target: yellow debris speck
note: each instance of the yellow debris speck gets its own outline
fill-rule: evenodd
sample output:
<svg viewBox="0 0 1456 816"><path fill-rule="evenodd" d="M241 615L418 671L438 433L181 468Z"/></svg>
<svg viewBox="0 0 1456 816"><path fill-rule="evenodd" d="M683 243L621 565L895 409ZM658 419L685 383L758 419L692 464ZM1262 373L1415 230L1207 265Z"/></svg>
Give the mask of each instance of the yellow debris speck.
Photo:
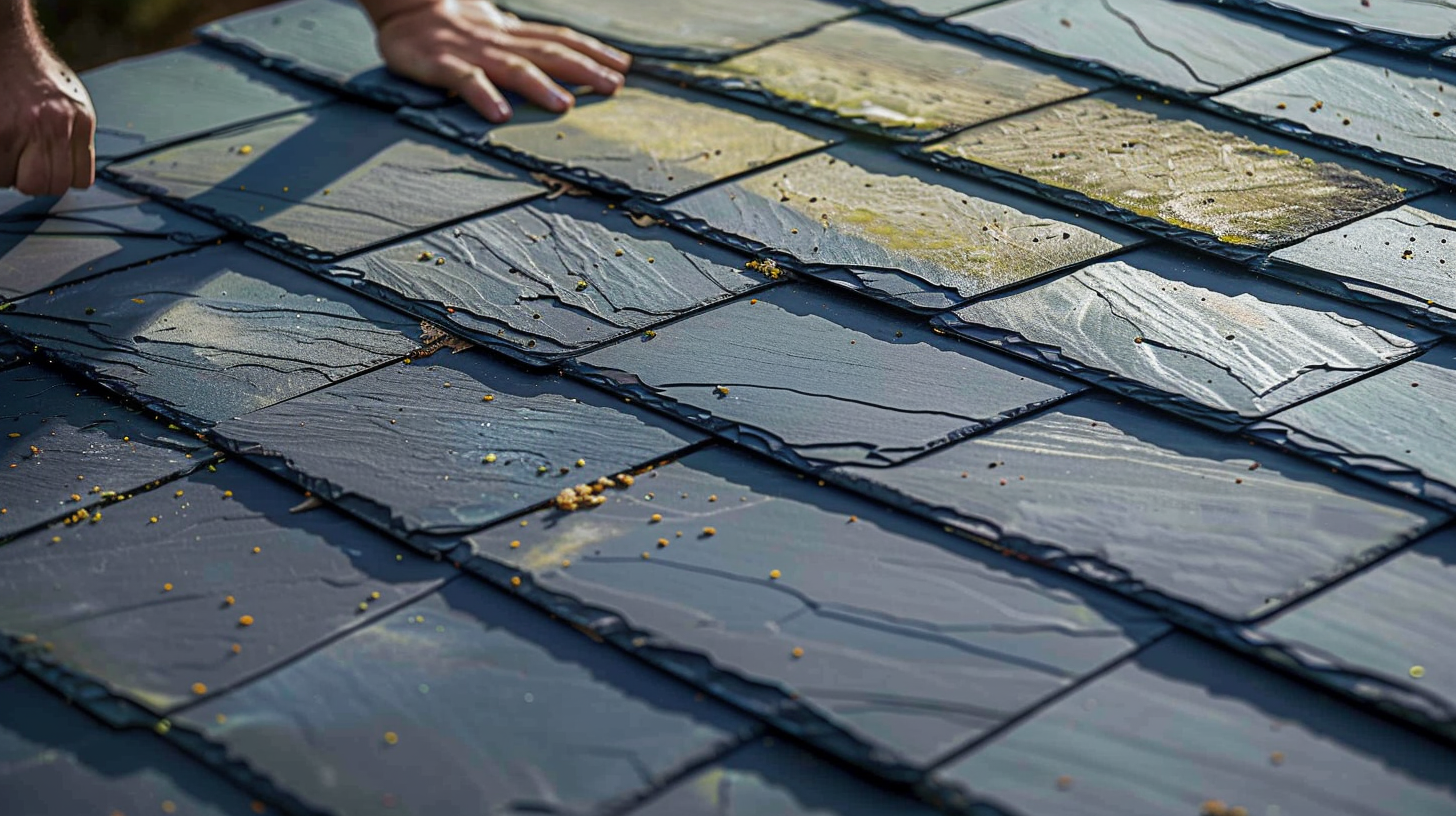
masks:
<svg viewBox="0 0 1456 816"><path fill-rule="evenodd" d="M492 453L485 456L482 461L487 464L492 464L497 461L498 458L496 454Z"/></svg>
<svg viewBox="0 0 1456 816"><path fill-rule="evenodd" d="M584 468L586 465L586 461L583 459L577 459L574 465L578 468Z"/></svg>
<svg viewBox="0 0 1456 816"><path fill-rule="evenodd" d="M252 548L252 553L255 554L260 554L261 552L261 547L257 546L256 546Z"/></svg>
<svg viewBox="0 0 1456 816"><path fill-rule="evenodd" d="M650 559L650 553L645 551L641 553L641 557L644 561Z"/></svg>
<svg viewBox="0 0 1456 816"><path fill-rule="evenodd" d="M653 514L650 518L651 523L659 523L664 519L660 514Z"/></svg>
<svg viewBox="0 0 1456 816"><path fill-rule="evenodd" d="M803 657L805 652L801 647L796 647L791 651L792 656L796 659Z"/></svg>
<svg viewBox="0 0 1456 816"><path fill-rule="evenodd" d="M191 690L194 694L200 696L206 694L208 690L206 685L200 682L192 684Z"/></svg>
<svg viewBox="0 0 1456 816"><path fill-rule="evenodd" d="M227 606L231 606L235 604L235 600L234 596L226 596L223 603Z"/></svg>
<svg viewBox="0 0 1456 816"><path fill-rule="evenodd" d="M669 544L669 540L665 538L659 538L656 543L659 548L666 548Z"/></svg>
<svg viewBox="0 0 1456 816"><path fill-rule="evenodd" d="M239 626L248 627L254 624L254 618L250 615L244 615L239 618Z"/></svg>
<svg viewBox="0 0 1456 816"><path fill-rule="evenodd" d="M238 153L242 155L249 155L253 150L252 145L243 145L238 148Z"/></svg>
<svg viewBox="0 0 1456 816"><path fill-rule="evenodd" d="M176 804L169 800L164 800L161 804L162 811L167 814L172 814L176 812L177 808Z"/></svg>
<svg viewBox="0 0 1456 816"><path fill-rule="evenodd" d="M380 592L376 591L370 593L370 600L380 600L381 596Z"/></svg>
<svg viewBox="0 0 1456 816"><path fill-rule="evenodd" d="M159 518L155 516L149 517L149 523L154 524L159 523Z"/></svg>
<svg viewBox="0 0 1456 816"><path fill-rule="evenodd" d="M230 490L226 490L222 494L224 498L232 498L234 493Z"/></svg>
<svg viewBox="0 0 1456 816"><path fill-rule="evenodd" d="M769 575L770 579L776 580L781 577L781 572L776 569L770 571Z"/></svg>
<svg viewBox="0 0 1456 816"><path fill-rule="evenodd" d="M359 611L363 612L369 610L369 604L366 602L360 602L358 606Z"/></svg>
<svg viewBox="0 0 1456 816"><path fill-rule="evenodd" d="M514 540L510 542L509 547L512 549L517 549L521 546L521 542L518 540Z"/></svg>
<svg viewBox="0 0 1456 816"><path fill-rule="evenodd" d="M716 535L717 531L715 527L705 527L702 532L703 535L710 537Z"/></svg>
<svg viewBox="0 0 1456 816"><path fill-rule="evenodd" d="M564 559L561 563L562 568L567 568L571 566L571 561L568 559Z"/></svg>
<svg viewBox="0 0 1456 816"><path fill-rule="evenodd" d="M493 402L495 398L493 395L485 395L482 399L483 402Z"/></svg>
<svg viewBox="0 0 1456 816"><path fill-rule="evenodd" d="M170 592L174 589L173 584L169 583L165 583L163 586L163 592Z"/></svg>
<svg viewBox="0 0 1456 816"><path fill-rule="evenodd" d="M513 576L510 580L511 585L514 587L519 587L522 582L520 576Z"/></svg>
<svg viewBox="0 0 1456 816"><path fill-rule="evenodd" d="M242 650L241 644L234 643L231 647L231 652L234 654L240 654Z"/></svg>
<svg viewBox="0 0 1456 816"><path fill-rule="evenodd" d="M399 739L398 735L394 732L386 732L384 735L384 739L385 743L392 746L398 743Z"/></svg>
<svg viewBox="0 0 1456 816"><path fill-rule="evenodd" d="M1419 679L1425 677L1425 670L1423 666L1417 665L1410 668L1409 673L1412 678Z"/></svg>

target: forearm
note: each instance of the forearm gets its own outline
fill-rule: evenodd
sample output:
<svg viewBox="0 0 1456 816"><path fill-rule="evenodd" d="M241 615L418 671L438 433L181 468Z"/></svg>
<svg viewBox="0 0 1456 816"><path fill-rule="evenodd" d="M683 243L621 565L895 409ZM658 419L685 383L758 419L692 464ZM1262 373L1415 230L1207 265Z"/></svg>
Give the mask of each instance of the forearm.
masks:
<svg viewBox="0 0 1456 816"><path fill-rule="evenodd" d="M48 51L32 8L30 0L0 0L0 54L9 51L19 56L30 56Z"/></svg>

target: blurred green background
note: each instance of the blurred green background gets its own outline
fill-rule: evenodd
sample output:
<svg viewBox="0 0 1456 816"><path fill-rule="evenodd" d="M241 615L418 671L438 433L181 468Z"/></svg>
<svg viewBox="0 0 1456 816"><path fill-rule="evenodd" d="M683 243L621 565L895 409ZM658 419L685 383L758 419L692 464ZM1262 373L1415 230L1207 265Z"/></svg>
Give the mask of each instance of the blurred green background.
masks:
<svg viewBox="0 0 1456 816"><path fill-rule="evenodd" d="M192 42L191 31L201 23L249 9L270 4L271 0L36 0L36 8L47 35L65 60L76 70L81 71L120 59Z"/></svg>

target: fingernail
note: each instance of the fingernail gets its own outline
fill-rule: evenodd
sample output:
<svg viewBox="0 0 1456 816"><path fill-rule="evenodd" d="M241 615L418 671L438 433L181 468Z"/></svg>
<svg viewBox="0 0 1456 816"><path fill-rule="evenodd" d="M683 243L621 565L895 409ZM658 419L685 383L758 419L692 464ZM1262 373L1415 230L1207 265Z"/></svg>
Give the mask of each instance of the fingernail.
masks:
<svg viewBox="0 0 1456 816"><path fill-rule="evenodd" d="M551 95L553 106L557 111L564 111L571 107L574 102L573 97L563 91L557 90L552 90Z"/></svg>
<svg viewBox="0 0 1456 816"><path fill-rule="evenodd" d="M503 100L497 100L493 106L492 112L494 121L499 122L504 122L510 119L513 113L509 104Z"/></svg>
<svg viewBox="0 0 1456 816"><path fill-rule="evenodd" d="M617 49L611 47L607 47L607 51L610 56L621 61L626 61L630 59L629 55Z"/></svg>
<svg viewBox="0 0 1456 816"><path fill-rule="evenodd" d="M625 82L625 78L621 73L611 70L603 70L600 74L601 78L608 86L604 89L613 91L622 86Z"/></svg>

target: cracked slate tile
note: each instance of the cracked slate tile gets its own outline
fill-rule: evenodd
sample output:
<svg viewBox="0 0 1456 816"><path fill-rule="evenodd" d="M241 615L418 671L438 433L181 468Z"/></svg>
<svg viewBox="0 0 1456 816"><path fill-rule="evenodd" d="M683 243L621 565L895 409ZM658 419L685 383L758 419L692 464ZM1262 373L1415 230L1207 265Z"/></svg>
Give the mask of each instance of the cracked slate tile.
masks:
<svg viewBox="0 0 1456 816"><path fill-rule="evenodd" d="M982 300L936 320L949 330L1181 414L1221 430L1230 430L1420 353L1436 342L1438 335L1365 308L1298 291L1199 256L1161 249L1147 249L1085 268L1038 286Z"/></svg>
<svg viewBox="0 0 1456 816"><path fill-rule="evenodd" d="M83 813L178 813L188 816L253 816L251 798L211 771L147 732L116 732L96 722L25 677L14 677L0 683L0 753L0 790L5 791L7 816L48 816ZM0 678L7 674L0 663Z"/></svg>
<svg viewBox="0 0 1456 816"><path fill-rule="evenodd" d="M632 205L681 227L907 309L938 312L976 297L1113 253L1145 240L1132 230L1091 219L992 186L929 169L873 149L845 146L655 206L637 202Z"/></svg>
<svg viewBox="0 0 1456 816"><path fill-rule="evenodd" d="M1054 813L1063 816L1164 816L1168 814L1328 814L1332 816L1441 816L1456 808L1450 769L1456 754L1448 747L1319 693L1303 684L1186 635L1178 634L1158 643L1119 668L1080 689L940 771L945 782L960 783L982 797L1025 813Z"/></svg>
<svg viewBox="0 0 1456 816"><path fill-rule="evenodd" d="M634 54L675 59L715 60L855 14L858 9L852 5L821 0L795 0L789 4L776 0L739 0L733 4L703 3L692 0L598 0L587 6L573 0L504 0L498 5L524 18L566 26L598 38Z"/></svg>
<svg viewBox="0 0 1456 816"><path fill-rule="evenodd" d="M1081 398L894 468L844 467L831 472L832 477L985 540L1142 597L1147 589L1235 620L1263 614L1407 542L1448 518L1447 514L1403 496L1363 484L1293 456L1257 447L1241 437L1209 432L1154 411L1106 397Z"/></svg>
<svg viewBox="0 0 1456 816"><path fill-rule="evenodd" d="M1389 206L1431 186L1380 167L1248 128L1200 111L1141 100L1120 92L1061 103L1044 109L972 128L924 149L920 155L931 161L1038 194L1075 208L1127 222L1159 235L1244 261Z"/></svg>
<svg viewBox="0 0 1456 816"><path fill-rule="evenodd" d="M0 541L25 529L82 512L91 512L106 499L102 492L125 492L199 466L211 456L191 434L170 428L100 395L87 392L39 364L0 370L0 497Z"/></svg>
<svg viewBox="0 0 1456 816"><path fill-rule="evenodd" d="M1359 303L1450 333L1456 332L1456 197L1438 194L1309 238L1271 254L1260 271L1343 300Z"/></svg>
<svg viewBox="0 0 1456 816"><path fill-rule="evenodd" d="M271 69L330 89L386 105L426 106L443 104L448 97L442 90L424 86L387 71L377 47L375 28L365 11L352 0L291 0L212 22L198 29L197 36L205 42L232 51Z"/></svg>
<svg viewBox="0 0 1456 816"><path fill-rule="evenodd" d="M1159 92L1194 97L1215 93L1248 81L1330 53L1344 43L1336 37L1231 14L1182 0L1012 0L949 19L948 25L1013 49L1022 50Z"/></svg>
<svg viewBox="0 0 1456 816"><path fill-rule="evenodd" d="M697 86L841 126L910 141L923 141L969 126L1106 87L1108 83L1034 64L890 19L865 17L834 23L798 38L781 41L718 63L660 62L639 66Z"/></svg>
<svg viewBox="0 0 1456 816"><path fill-rule="evenodd" d="M0 325L34 343L61 362L169 417L195 429L284 400L410 353L418 344L419 322L335 286L234 245L226 245L97 278L26 299L0 313Z"/></svg>
<svg viewBox="0 0 1456 816"><path fill-rule="evenodd" d="M374 524L407 538L468 532L552 499L564 488L610 476L662 458L703 440L698 432L559 376L525 372L477 351L451 355L438 356L369 373L217 426L220 445L241 453Z"/></svg>
<svg viewBox="0 0 1456 816"><path fill-rule="evenodd" d="M435 110L405 110L400 116L418 127L610 196L644 195L655 198L670 197L769 164L821 148L839 140L826 129L776 118L760 109L658 83L636 80L611 97L583 96L567 114L557 115L534 109L520 110L508 124L492 125L463 103Z"/></svg>
<svg viewBox="0 0 1456 816"><path fill-rule="evenodd" d="M191 46L110 64L80 75L95 105L97 120L95 148L98 161L105 163L256 120L312 107L330 100L326 93L264 70L246 62L205 47Z"/></svg>
<svg viewBox="0 0 1456 816"><path fill-rule="evenodd" d="M1349 0L1217 0L1223 4L1246 8L1266 14L1334 31L1340 34L1370 41L1393 48L1424 50L1439 42L1456 39L1456 7L1445 0L1376 0L1356 2Z"/></svg>
<svg viewBox="0 0 1456 816"><path fill-rule="evenodd" d="M474 551L493 565L485 571L508 590L518 575L530 579L529 595L548 593L547 608L599 633L627 627L617 639L640 649L645 659L706 689L714 689L743 708L852 762L889 775L917 773L1166 630L1157 615L1095 588L1013 560L833 488L826 489L729 448L700 451L643 475L627 490L610 492L606 505L564 514L551 508L537 513L526 528L504 527L471 537ZM724 682L724 673L749 682L743 689Z"/></svg>
<svg viewBox="0 0 1456 816"><path fill-rule="evenodd" d="M0 547L0 632L51 645L44 658L91 677L121 696L161 715L248 680L441 585L454 573L448 566L401 552L393 543L326 507L294 514L304 494L238 464L223 464L103 507L100 521L36 531Z"/></svg>
<svg viewBox="0 0 1456 816"><path fill-rule="evenodd" d="M339 103L246 126L165 149L108 167L108 175L128 187L165 199L190 212L252 237L279 251L321 262L467 216L534 197L546 191L518 170L419 132L380 112L349 104Z"/></svg>
<svg viewBox="0 0 1456 816"><path fill-rule="evenodd" d="M754 723L709 698L695 699L690 688L477 581L456 581L439 591L294 662L260 680L180 713L173 721L202 729L211 739L312 806L347 814L508 813L588 813L640 797L689 765L711 759L756 731Z"/></svg>
<svg viewBox="0 0 1456 816"><path fill-rule="evenodd" d="M727 438L806 469L841 463L887 464L900 461L1082 390L1077 383L903 321L888 320L882 311L844 296L800 284L772 288L756 300L737 300L662 328L653 337L630 340L587 354L573 363L576 371L590 380Z"/></svg>
<svg viewBox="0 0 1456 816"><path fill-rule="evenodd" d="M329 277L466 337L534 365L558 360L769 283L763 277L744 270L744 257L702 243L683 233L661 226L633 227L622 212L607 211L599 200L565 198L514 208L336 263L324 272Z"/></svg>
<svg viewBox="0 0 1456 816"><path fill-rule="evenodd" d="M1213 104L1253 118L1273 128L1313 142L1352 152L1456 183L1456 70L1436 67L1430 60L1399 57L1386 52L1358 51L1325 58L1216 97Z"/></svg>

